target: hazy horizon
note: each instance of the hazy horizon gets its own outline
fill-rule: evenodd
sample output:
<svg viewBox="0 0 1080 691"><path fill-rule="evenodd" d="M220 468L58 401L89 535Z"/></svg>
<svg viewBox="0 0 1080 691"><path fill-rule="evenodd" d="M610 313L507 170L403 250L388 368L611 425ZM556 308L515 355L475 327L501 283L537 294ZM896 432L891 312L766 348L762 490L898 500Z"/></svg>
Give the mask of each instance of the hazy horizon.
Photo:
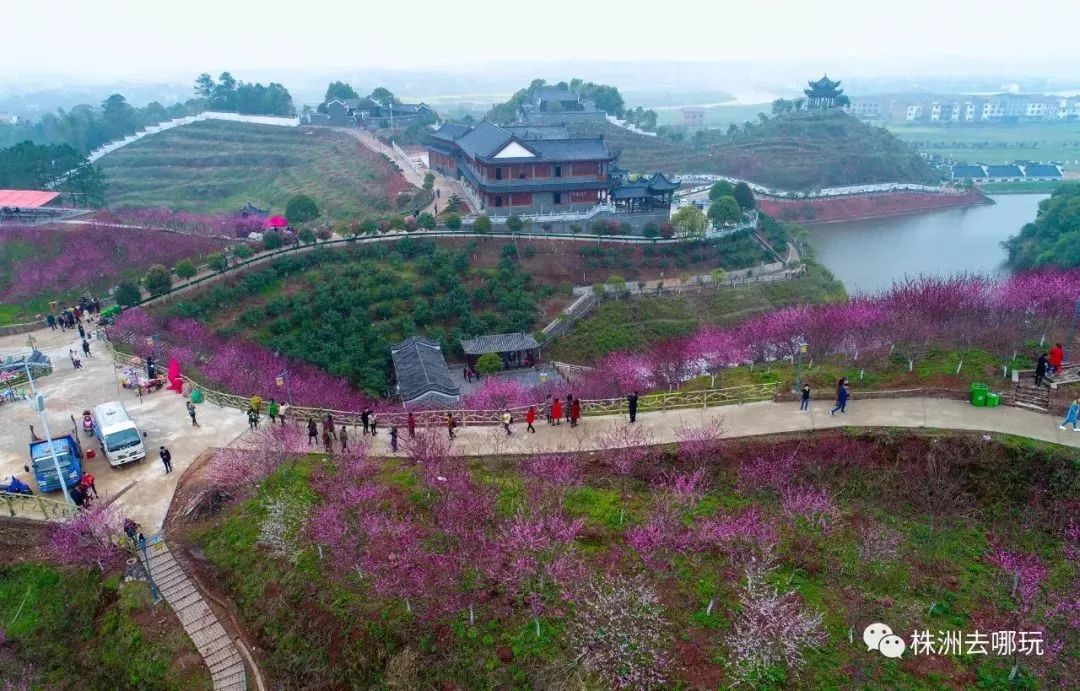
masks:
<svg viewBox="0 0 1080 691"><path fill-rule="evenodd" d="M225 4L198 0L175 4L135 4L113 0L90 3L63 0L52 3L15 3L7 9L9 32L0 46L5 82L60 78L73 85L93 80L142 82L194 78L198 73L227 71L264 81L276 74L347 73L373 69L439 71L452 74L513 72L540 63L592 64L677 63L760 65L763 74L785 63L800 64L811 73L831 68L852 75L928 75L955 70L981 74L987 69L1007 73L1035 68L1043 76L1067 75L1078 62L1072 34L1080 18L1080 3L1041 0L990 9L984 4L913 0L887 9L852 0L825 0L812 4L788 2L739 5L737 12L709 0L686 0L673 12L656 13L624 3L548 0L540 21L533 10L490 0L478 0L465 6L422 0L407 5L333 2L277 5L240 0ZM535 45L527 46L530 33L537 35ZM605 40L588 40L591 31Z"/></svg>

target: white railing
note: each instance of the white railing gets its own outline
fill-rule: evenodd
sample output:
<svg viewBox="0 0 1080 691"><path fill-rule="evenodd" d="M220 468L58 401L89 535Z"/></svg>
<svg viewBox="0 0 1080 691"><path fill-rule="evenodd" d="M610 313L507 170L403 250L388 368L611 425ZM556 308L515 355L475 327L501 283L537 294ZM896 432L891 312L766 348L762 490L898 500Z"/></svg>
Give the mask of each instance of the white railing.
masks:
<svg viewBox="0 0 1080 691"><path fill-rule="evenodd" d="M706 174L684 174L674 176L674 180L679 181L686 185L702 184L706 186L718 181L725 181L732 184L745 183L757 194L781 198L806 199L904 191L921 192L935 194L952 193L952 188L942 185L935 186L898 182L823 188L815 191L805 192L775 189L745 180L729 176ZM687 187L684 195L703 190Z"/></svg>
<svg viewBox="0 0 1080 691"><path fill-rule="evenodd" d="M393 150L401 159L404 163L414 174L421 175L421 173L413 162L406 153L397 145L395 141L391 140L391 146Z"/></svg>
<svg viewBox="0 0 1080 691"><path fill-rule="evenodd" d="M521 220L531 220L535 222L554 221L570 221L589 220L602 213L617 214L616 208L610 204L599 203L584 211L572 212L551 212L545 213L541 212L517 214ZM493 224L505 224L511 214L489 217ZM474 214L462 220L467 224L472 224L476 218Z"/></svg>
<svg viewBox="0 0 1080 691"><path fill-rule="evenodd" d="M640 135L654 137L658 136L656 132L652 132L646 131L632 124L627 121L618 119L616 116L611 115L607 115L606 119L614 125Z"/></svg>

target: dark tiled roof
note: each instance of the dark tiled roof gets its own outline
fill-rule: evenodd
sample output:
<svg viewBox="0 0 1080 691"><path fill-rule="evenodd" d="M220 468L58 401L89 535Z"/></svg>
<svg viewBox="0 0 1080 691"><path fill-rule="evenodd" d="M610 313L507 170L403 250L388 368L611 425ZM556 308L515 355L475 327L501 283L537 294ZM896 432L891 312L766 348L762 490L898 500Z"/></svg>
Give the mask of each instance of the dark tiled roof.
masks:
<svg viewBox="0 0 1080 691"><path fill-rule="evenodd" d="M559 161L574 161L606 159L611 157L611 153L606 146L602 138L559 139L546 139L529 141L528 146L536 150L542 160Z"/></svg>
<svg viewBox="0 0 1080 691"><path fill-rule="evenodd" d="M448 367L438 342L417 337L411 337L390 347L399 391L405 403L433 400L451 401L455 402L460 394L459 388L455 386L450 376Z"/></svg>
<svg viewBox="0 0 1080 691"><path fill-rule="evenodd" d="M457 140L459 146L468 156L480 156L484 157L491 156L511 139L512 135L508 132L486 120L478 124Z"/></svg>
<svg viewBox="0 0 1080 691"><path fill-rule="evenodd" d="M538 100L542 102L551 101L578 101L578 96L570 90L552 87L546 87L535 90L534 94L534 100Z"/></svg>
<svg viewBox="0 0 1080 691"><path fill-rule="evenodd" d="M612 190L611 195L613 199L635 199L649 196L649 191L647 187L643 185L622 185Z"/></svg>
<svg viewBox="0 0 1080 691"><path fill-rule="evenodd" d="M457 139L471 130L468 126L454 123L445 123L436 130L429 136L448 141L452 141Z"/></svg>
<svg viewBox="0 0 1080 691"><path fill-rule="evenodd" d="M990 178L1018 178L1023 177L1023 173L1017 165L987 165L987 176Z"/></svg>
<svg viewBox="0 0 1080 691"><path fill-rule="evenodd" d="M670 181L662 172L657 172L649 181L648 185L651 190L661 192L672 191L680 187L682 183Z"/></svg>
<svg viewBox="0 0 1080 691"><path fill-rule="evenodd" d="M1062 177L1061 171L1057 166L1041 164L1029 164L1025 166L1025 174L1029 177L1051 177L1058 178Z"/></svg>
<svg viewBox="0 0 1080 691"><path fill-rule="evenodd" d="M532 335L521 332L514 333L480 336L474 339L462 340L461 344L464 351L467 355L478 355L488 353L500 353L539 348L539 344Z"/></svg>
<svg viewBox="0 0 1080 691"><path fill-rule="evenodd" d="M971 165L955 165L952 169L952 177L955 179L959 179L968 178L977 179L985 177L985 172L981 166Z"/></svg>
<svg viewBox="0 0 1080 691"><path fill-rule="evenodd" d="M561 125L509 125L502 128L518 137L519 139L532 141L550 139L570 139L570 134L566 127Z"/></svg>

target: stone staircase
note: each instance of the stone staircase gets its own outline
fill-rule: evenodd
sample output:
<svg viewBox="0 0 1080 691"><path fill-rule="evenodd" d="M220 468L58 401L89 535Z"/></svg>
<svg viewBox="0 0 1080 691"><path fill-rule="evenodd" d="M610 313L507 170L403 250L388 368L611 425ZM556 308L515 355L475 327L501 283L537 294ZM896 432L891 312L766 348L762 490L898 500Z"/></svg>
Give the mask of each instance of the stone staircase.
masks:
<svg viewBox="0 0 1080 691"><path fill-rule="evenodd" d="M1011 395L1014 405L1044 412L1049 411L1049 403L1050 389L1044 383L1036 388L1033 379L1026 378L1014 383Z"/></svg>
<svg viewBox="0 0 1080 691"><path fill-rule="evenodd" d="M152 577L159 591L175 612L188 635L194 643L211 673L213 689L223 691L243 691L247 690L246 669L242 655L193 582L184 572L160 537L156 535L147 540L147 553Z"/></svg>

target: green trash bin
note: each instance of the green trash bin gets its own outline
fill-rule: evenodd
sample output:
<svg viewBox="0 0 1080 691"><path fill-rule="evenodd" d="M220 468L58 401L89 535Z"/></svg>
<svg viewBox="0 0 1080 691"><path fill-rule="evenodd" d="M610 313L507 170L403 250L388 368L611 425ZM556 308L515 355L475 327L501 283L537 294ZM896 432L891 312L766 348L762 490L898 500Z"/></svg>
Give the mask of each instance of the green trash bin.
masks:
<svg viewBox="0 0 1080 691"><path fill-rule="evenodd" d="M989 393L988 387L986 384L978 382L973 382L970 386L969 390L970 392L972 405L976 407L985 407L987 404L987 397Z"/></svg>
<svg viewBox="0 0 1080 691"><path fill-rule="evenodd" d="M196 388L191 392L190 399L192 403L198 404L203 401L203 396L200 389Z"/></svg>
<svg viewBox="0 0 1080 691"><path fill-rule="evenodd" d="M986 407L996 407L1000 405L1000 394L993 392L988 392L986 398Z"/></svg>

